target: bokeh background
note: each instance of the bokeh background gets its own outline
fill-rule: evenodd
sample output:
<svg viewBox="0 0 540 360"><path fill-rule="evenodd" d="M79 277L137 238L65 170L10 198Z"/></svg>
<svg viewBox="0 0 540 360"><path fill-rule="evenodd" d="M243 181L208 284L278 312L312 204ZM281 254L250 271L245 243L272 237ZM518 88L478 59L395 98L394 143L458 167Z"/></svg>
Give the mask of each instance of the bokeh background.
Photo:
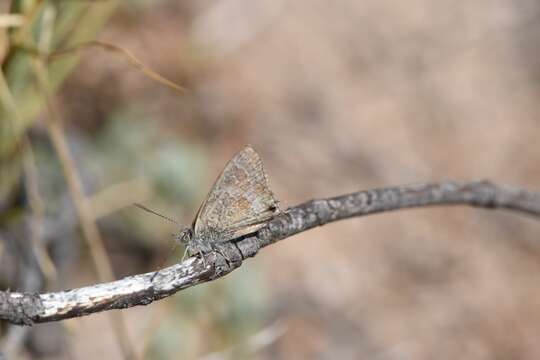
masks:
<svg viewBox="0 0 540 360"><path fill-rule="evenodd" d="M0 56L2 61L0 163L0 283L2 290L52 291L100 282L89 245L84 239L77 207L65 173L79 175L84 193L83 206L97 227L115 278L154 270L171 246L175 226L129 205L138 201L188 225L219 171L231 156L249 142L263 156L270 183L283 208L314 198L333 196L370 188L427 181L488 179L540 191L540 4L536 1L392 1L320 0L122 1L2 1L0 10L21 16L1 17ZM462 207L443 207L400 211L339 222L304 233L271 246L224 279L192 288L148 306L122 310L122 320L111 320L111 312L23 329L0 324L0 351L21 359L71 359L126 358L126 347L134 358L181 359L538 359L540 355L540 222L515 214ZM122 52L90 46L45 64L24 46L48 52L91 40L105 41L133 53L142 64L187 89L183 94L161 84L131 65ZM47 109L39 75L47 74L45 82L64 129L54 138L57 125ZM72 165L64 162L56 149L64 140ZM182 256L180 248L169 264Z"/></svg>

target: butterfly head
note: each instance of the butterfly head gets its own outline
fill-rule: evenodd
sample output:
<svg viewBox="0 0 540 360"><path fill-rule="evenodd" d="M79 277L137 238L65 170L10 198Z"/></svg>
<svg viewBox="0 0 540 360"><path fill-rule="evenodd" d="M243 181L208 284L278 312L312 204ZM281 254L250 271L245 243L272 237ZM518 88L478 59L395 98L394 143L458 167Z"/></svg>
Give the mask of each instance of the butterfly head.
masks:
<svg viewBox="0 0 540 360"><path fill-rule="evenodd" d="M193 237L193 231L191 228L187 227L185 228L183 228L177 236L177 241L182 244L184 245L188 245L192 239Z"/></svg>

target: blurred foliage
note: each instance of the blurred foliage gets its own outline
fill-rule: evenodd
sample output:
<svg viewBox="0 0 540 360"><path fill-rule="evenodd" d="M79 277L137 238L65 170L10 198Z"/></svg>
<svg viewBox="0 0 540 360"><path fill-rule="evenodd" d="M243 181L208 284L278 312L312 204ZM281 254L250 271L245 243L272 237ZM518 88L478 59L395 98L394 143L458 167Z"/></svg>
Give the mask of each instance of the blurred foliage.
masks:
<svg viewBox="0 0 540 360"><path fill-rule="evenodd" d="M175 202L181 201L185 207L194 206L200 200L198 192L201 184L205 177L201 177L205 166L202 150L183 142L176 138L167 136L167 130L161 131L145 119L140 119L140 115L132 112L125 112L115 116L107 122L102 130L94 137L95 141L93 146L98 152L96 156L101 170L109 181L119 181L138 176L143 176L155 179L157 190L173 198ZM118 164L125 164L128 168L118 168Z"/></svg>
<svg viewBox="0 0 540 360"><path fill-rule="evenodd" d="M36 51L46 54L51 51L68 47L72 45L93 39L117 6L117 1L88 2L84 1L12 1L10 13L23 15L26 22L21 26L10 29L7 36L0 39L6 42L0 48L6 50L2 56L2 75L0 81L0 153L0 205L6 201L6 197L13 193L13 187L20 178L23 149L23 139L28 128L38 119L37 115L43 110L45 98L36 85L34 70ZM79 56L75 53L60 58L46 65L50 91L55 92L77 64Z"/></svg>
<svg viewBox="0 0 540 360"><path fill-rule="evenodd" d="M72 130L70 137L70 144L88 193L99 195L100 191L121 184L108 197L109 207L126 210L114 216L102 219L102 224L112 226L116 232L121 231L131 240L150 241L153 247L155 239L162 239L166 244L171 240L170 233L177 230L175 225L164 223L160 218L131 207L131 202L149 202L153 208L181 223L189 224L196 208L205 195L203 185L211 175L207 171L207 158L201 148L172 137L168 137L165 129L161 130L155 126L150 126L148 121L134 111L118 112L105 122L104 126L90 137ZM50 148L37 151L45 156L40 163L44 178L49 178L51 189L59 186L63 181L53 165L56 160L50 159L53 155ZM151 191L147 193L129 194L129 188L122 185L132 181L138 181ZM60 194L56 194L52 196L58 199Z"/></svg>

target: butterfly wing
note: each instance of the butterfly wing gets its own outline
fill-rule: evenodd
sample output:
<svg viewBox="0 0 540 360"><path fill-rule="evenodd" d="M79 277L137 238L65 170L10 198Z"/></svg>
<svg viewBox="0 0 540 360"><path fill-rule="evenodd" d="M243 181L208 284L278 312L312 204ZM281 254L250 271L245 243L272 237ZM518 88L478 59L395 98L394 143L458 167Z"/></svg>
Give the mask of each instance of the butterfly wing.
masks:
<svg viewBox="0 0 540 360"><path fill-rule="evenodd" d="M215 183L206 199L201 206L195 219L193 227L195 235L203 234L212 231L219 236L214 241L225 242L254 232L264 226L266 222L279 212L278 204L269 188L267 179L260 156L252 147L247 146L229 161Z"/></svg>

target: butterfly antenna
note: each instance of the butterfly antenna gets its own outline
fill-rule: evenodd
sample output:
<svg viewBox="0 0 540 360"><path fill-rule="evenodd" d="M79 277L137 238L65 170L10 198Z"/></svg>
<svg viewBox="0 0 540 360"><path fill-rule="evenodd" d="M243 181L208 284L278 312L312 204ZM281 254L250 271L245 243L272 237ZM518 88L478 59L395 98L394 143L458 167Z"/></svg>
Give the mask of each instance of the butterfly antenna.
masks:
<svg viewBox="0 0 540 360"><path fill-rule="evenodd" d="M150 209L143 205L138 203L133 203L133 205L143 210L158 216L168 221L180 226L180 224L176 221L175 220L170 218L155 211Z"/></svg>

